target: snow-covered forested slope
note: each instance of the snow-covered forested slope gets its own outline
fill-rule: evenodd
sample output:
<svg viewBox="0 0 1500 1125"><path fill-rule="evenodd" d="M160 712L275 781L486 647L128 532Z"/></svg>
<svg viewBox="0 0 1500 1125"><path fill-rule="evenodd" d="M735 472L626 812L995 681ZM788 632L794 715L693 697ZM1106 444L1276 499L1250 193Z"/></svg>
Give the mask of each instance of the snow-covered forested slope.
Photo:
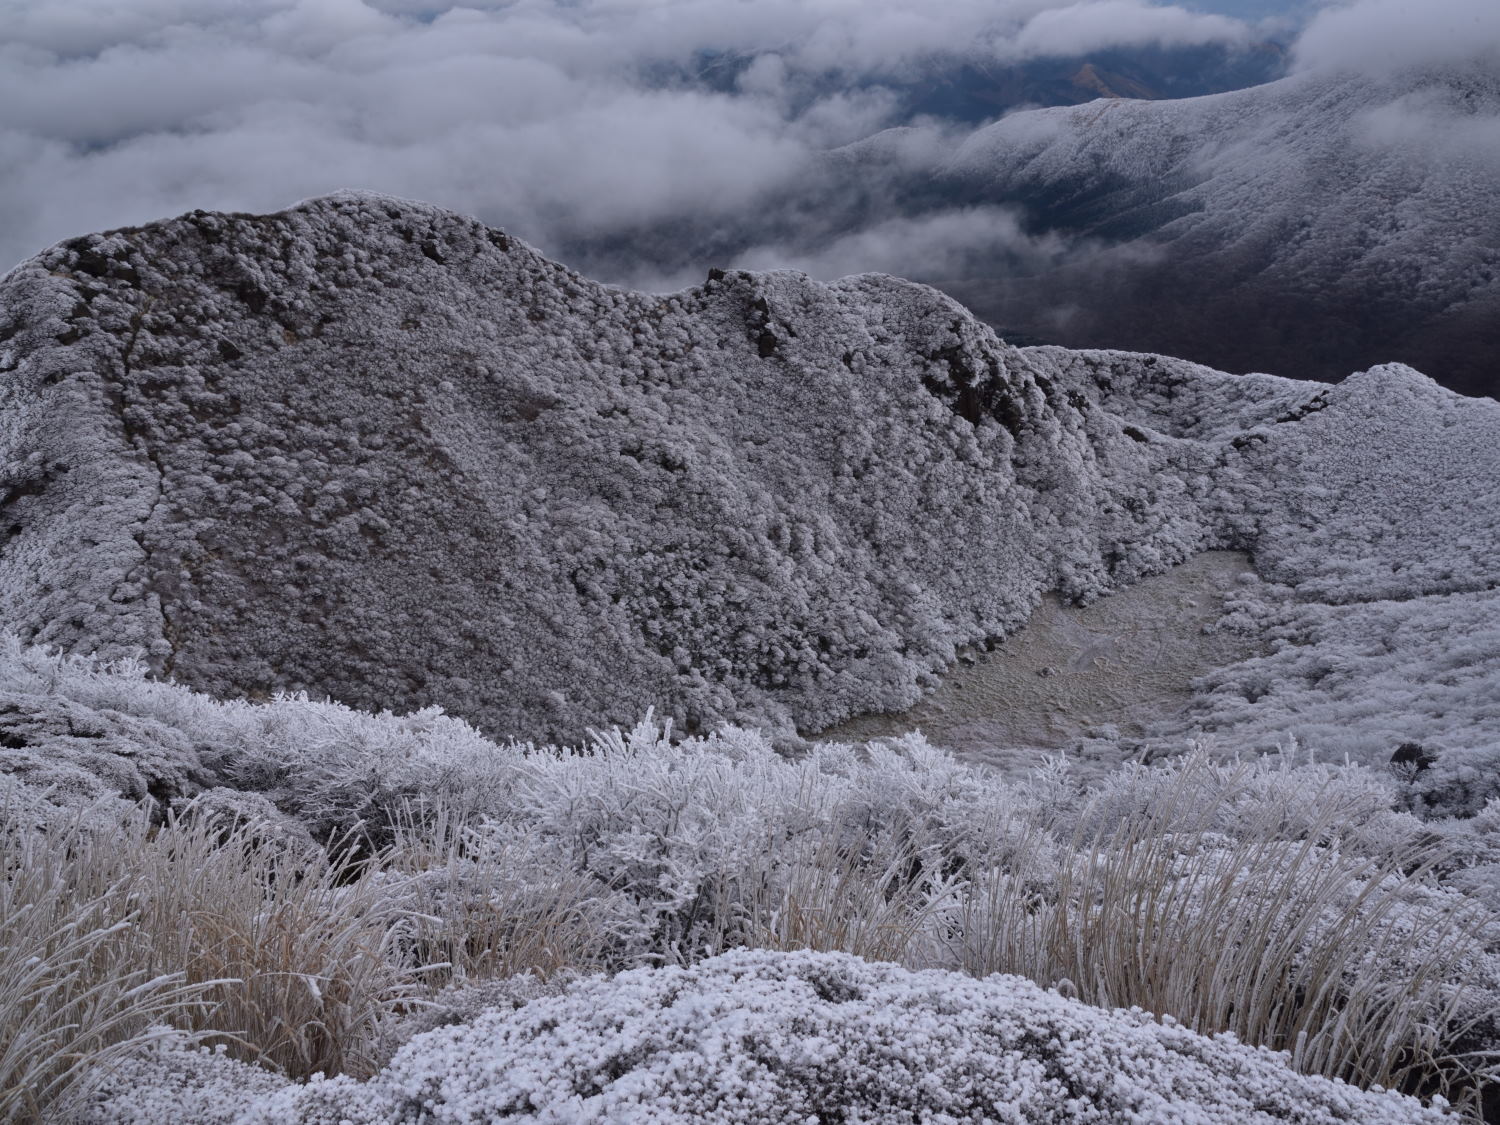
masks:
<svg viewBox="0 0 1500 1125"><path fill-rule="evenodd" d="M110 656L144 652L155 670L222 697L300 688L372 709L443 705L496 734L564 738L656 703L689 730L729 720L812 730L856 712L904 707L960 644L1000 635L1022 623L1044 590L1088 598L1213 546L1250 549L1264 576L1323 601L1484 591L1500 582L1500 405L1452 396L1407 367L1380 367L1331 389L1265 376L1238 378L1159 356L1012 349L950 299L922 286L871 275L822 286L800 275L731 273L666 298L593 285L503 234L451 213L383 197L347 194L263 216L202 214L60 244L0 282L1 623L28 641Z"/></svg>
<svg viewBox="0 0 1500 1125"><path fill-rule="evenodd" d="M1298 377L1337 378L1354 366L1398 359L1437 373L1444 385L1476 394L1500 390L1500 204L1500 80L1488 58L1471 64L1420 68L1378 78L1320 69L1241 91L1166 102L1116 100L1014 114L973 134L927 172L946 200L1024 207L1030 228L1060 231L1081 247L1023 278L998 276L943 285L996 324L1079 347L1096 343L1189 356L1238 371L1261 369ZM867 163L887 144L878 137L862 146Z"/></svg>

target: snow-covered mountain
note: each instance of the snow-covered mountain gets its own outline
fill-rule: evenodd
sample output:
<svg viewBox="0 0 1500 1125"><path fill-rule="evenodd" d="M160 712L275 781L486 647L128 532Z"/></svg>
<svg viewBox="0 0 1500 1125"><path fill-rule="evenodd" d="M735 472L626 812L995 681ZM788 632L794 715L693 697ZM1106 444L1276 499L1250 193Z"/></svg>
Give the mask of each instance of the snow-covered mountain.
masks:
<svg viewBox="0 0 1500 1125"><path fill-rule="evenodd" d="M1014 204L1023 209L1029 229L1063 234L1075 249L1029 271L935 281L999 326L1075 346L1127 347L1187 356L1235 371L1266 370L1297 377L1336 378L1355 366L1397 359L1436 373L1444 385L1475 394L1500 389L1500 167L1500 78L1487 63L1418 68L1377 78L1318 67L1263 86L1198 98L1158 102L1115 100L1013 114L971 135L925 170L925 190L952 204ZM899 160L900 135L856 145L858 167Z"/></svg>
<svg viewBox="0 0 1500 1125"><path fill-rule="evenodd" d="M16 269L0 288L5 548L0 558L0 614L24 640L110 656L144 651L155 670L221 697L303 689L367 708L443 705L497 734L563 738L655 703L689 730L731 720L813 731L854 713L903 708L962 645L1000 638L1023 623L1045 590L1087 599L1212 547L1251 550L1262 575L1321 602L1485 591L1500 582L1500 466L1492 452L1500 405L1457 398L1406 367L1381 367L1332 389L1266 376L1239 378L1153 355L1015 349L935 290L873 275L822 286L800 275L731 273L666 298L623 292L591 283L500 233L454 214L378 196L344 194L266 216L203 214L64 243Z"/></svg>
<svg viewBox="0 0 1500 1125"><path fill-rule="evenodd" d="M670 297L611 290L466 217L384 196L346 193L266 216L204 213L60 243L0 280L0 941L7 979L0 1117L65 1106L77 1122L726 1121L997 1119L1391 1122L1452 1120L1439 1089L1478 1108L1476 1060L1497 1041L1494 912L1500 904L1500 402L1460 397L1404 364L1383 364L1331 386L1265 375L1236 376L1156 354L1013 347L937 290L873 274L822 285L796 273L723 272ZM1092 600L1212 548L1251 556L1210 625L1243 638L1141 748L1105 733L1047 763L1030 747L996 747L1032 767L1002 775L909 734L872 743L794 738L855 714L904 708L965 646L1014 639L1045 592ZM1204 741L1184 757L1103 774L1102 764ZM493 736L565 739L572 752ZM1273 759L1214 759L1281 747Z"/></svg>

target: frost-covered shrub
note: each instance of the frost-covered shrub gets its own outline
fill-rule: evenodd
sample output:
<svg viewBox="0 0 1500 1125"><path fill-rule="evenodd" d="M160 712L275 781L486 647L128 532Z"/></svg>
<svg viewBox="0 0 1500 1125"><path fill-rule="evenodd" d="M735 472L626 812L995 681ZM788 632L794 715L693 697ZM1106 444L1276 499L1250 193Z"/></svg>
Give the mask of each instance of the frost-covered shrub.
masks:
<svg viewBox="0 0 1500 1125"><path fill-rule="evenodd" d="M439 967L423 977L432 987L449 978L456 984L534 974L542 978L593 968L611 967L637 959L645 945L641 906L634 898L575 865L567 851L520 825L490 824L479 830L460 824L404 827L390 851L381 857L381 891L411 911L404 940L411 960Z"/></svg>
<svg viewBox="0 0 1500 1125"><path fill-rule="evenodd" d="M161 1125L170 1121L187 1125L231 1125L253 1101L287 1087L287 1078L230 1057L225 1047L210 1048L196 1044L193 1039L163 1026L147 1045L101 1070L101 1085L88 1102L69 1118L68 1125Z"/></svg>
<svg viewBox="0 0 1500 1125"><path fill-rule="evenodd" d="M319 846L301 821L280 810L264 794L220 787L205 790L190 798L178 798L171 803L171 814L180 821L190 821L217 833L226 841L234 838L237 833L247 833L255 846L280 848L289 855L307 859L319 853Z"/></svg>
<svg viewBox="0 0 1500 1125"><path fill-rule="evenodd" d="M192 799L208 788L243 790L270 801L322 841L357 831L377 846L389 841L393 819L416 800L438 801L455 809L494 807L509 764L520 761L532 748L522 745L497 746L464 722L432 708L409 715L371 714L293 694L260 704L218 701L175 684L148 678L146 666L134 660L99 662L21 644L13 634L0 633L0 772L51 794L51 802L83 806L107 797L151 798L165 805Z"/></svg>
<svg viewBox="0 0 1500 1125"><path fill-rule="evenodd" d="M1073 800L1073 821L1078 829L1095 836L1131 822L1155 833L1220 832L1230 838L1245 837L1336 842L1359 855L1405 858L1430 829L1414 816L1394 809L1401 787L1389 773L1354 765L1341 766L1310 760L1292 741L1274 756L1223 759L1212 742L1197 745L1187 756L1150 765L1128 764Z"/></svg>
<svg viewBox="0 0 1500 1125"><path fill-rule="evenodd" d="M1445 1113L1392 1093L1367 1093L1334 1081L1295 1074L1285 1057L1244 1046L1229 1037L1206 1038L1135 1011L1102 1012L1015 977L969 978L939 971L915 972L839 954L739 951L686 968L668 967L579 982L563 994L418 1036L366 1085L338 1079L274 1092L239 1118L239 1125L310 1125L337 1122L378 1125L418 1119L435 1123L542 1122L804 1123L809 1120L857 1120L891 1125L927 1121L1155 1121L1390 1125L1447 1120Z"/></svg>
<svg viewBox="0 0 1500 1125"><path fill-rule="evenodd" d="M768 916L794 899L805 902L809 878L835 877L846 891L880 885L892 895L918 887L933 889L968 866L1001 862L1043 880L1056 866L1053 844L1031 833L1021 848L1008 786L960 764L914 735L889 746L817 745L795 762L781 756L757 733L735 729L678 742L649 719L630 731L599 735L586 750L566 754L518 753L510 763L505 797L466 836L466 854L503 866L502 854L526 834L596 879L602 894L627 897L637 912L638 924L625 945L635 958L679 960L703 956L765 933Z"/></svg>
<svg viewBox="0 0 1500 1125"><path fill-rule="evenodd" d="M51 803L80 809L117 796L136 801L149 796L167 798L194 793L209 780L199 758L195 734L208 733L201 719L219 710L213 702L172 685L152 683L144 679L144 667L129 661L105 664L22 646L13 634L0 632L0 772L48 793Z"/></svg>
<svg viewBox="0 0 1500 1125"><path fill-rule="evenodd" d="M1441 825L1444 838L1455 854L1454 870L1444 871L1445 883L1483 903L1500 917L1500 797L1490 799L1478 814L1465 820L1450 821Z"/></svg>

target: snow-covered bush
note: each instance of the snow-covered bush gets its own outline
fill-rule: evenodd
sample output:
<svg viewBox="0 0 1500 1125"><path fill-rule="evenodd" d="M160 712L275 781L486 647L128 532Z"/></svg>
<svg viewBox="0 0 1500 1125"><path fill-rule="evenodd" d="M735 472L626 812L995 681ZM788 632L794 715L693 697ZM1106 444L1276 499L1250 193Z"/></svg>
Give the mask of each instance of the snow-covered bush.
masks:
<svg viewBox="0 0 1500 1125"><path fill-rule="evenodd" d="M677 742L649 719L629 732L598 736L588 751L566 755L531 754L517 764L502 811L472 833L476 855L492 833L507 847L518 824L568 857L576 869L593 874L602 886L628 894L641 910L640 956L691 959L749 939L741 921L755 927L808 872L811 854L849 878L882 882L896 866L914 865L908 879L931 878L945 866L990 858L1006 849L1006 833L985 828L1003 825L1009 791L914 737L890 748L817 745L801 760L788 761L755 732L733 730ZM1045 849L1025 862L1047 862Z"/></svg>
<svg viewBox="0 0 1500 1125"><path fill-rule="evenodd" d="M640 957L643 926L641 907L632 897L573 864L569 854L521 825L486 825L482 832L439 816L437 823L403 825L391 850L380 857L383 870L378 876L384 894L411 910L405 941L410 960L435 967L423 979L433 986L450 979L455 985L532 974L544 979L581 970L614 967Z"/></svg>
<svg viewBox="0 0 1500 1125"><path fill-rule="evenodd" d="M70 1114L67 1125L161 1125L168 1122L196 1125L232 1125L249 1104L288 1086L287 1078L231 1057L223 1045L216 1048L203 1047L191 1037L165 1027L157 1027L147 1045L101 1069L101 1083L93 1098Z"/></svg>
<svg viewBox="0 0 1500 1125"><path fill-rule="evenodd" d="M1263 1123L1402 1125L1449 1120L1443 1112L1392 1093L1372 1093L1291 1070L1286 1057L1244 1046L1230 1037L1207 1038L1137 1011L1102 1012L1017 978L998 976L981 981L942 971L913 972L840 954L738 951L689 967L646 969L578 983L561 995L418 1036L366 1085L339 1078L274 1092L237 1119L237 1125L388 1125L408 1121L477 1125L482 1122L659 1122L790 1125L819 1120L895 1123L980 1121Z"/></svg>
<svg viewBox="0 0 1500 1125"><path fill-rule="evenodd" d="M93 804L109 797L150 798L164 806L190 799L215 786L261 795L322 841L356 832L376 846L389 841L393 820L417 801L436 801L454 809L490 809L498 803L508 764L521 761L532 748L522 745L497 746L468 724L432 708L409 715L371 714L293 694L259 704L218 701L168 682L149 679L145 665L133 660L98 662L20 643L13 634L0 633L0 774L12 776L53 803L69 807Z"/></svg>
<svg viewBox="0 0 1500 1125"><path fill-rule="evenodd" d="M1147 766L1132 762L1072 799L1072 823L1092 834L1113 830L1128 821L1151 826L1156 833L1219 832L1231 838L1248 836L1336 843L1359 855L1404 859L1431 829L1413 815L1395 810L1401 787L1388 771L1314 761L1290 739L1276 755L1224 758L1211 740L1194 746L1188 755Z"/></svg>

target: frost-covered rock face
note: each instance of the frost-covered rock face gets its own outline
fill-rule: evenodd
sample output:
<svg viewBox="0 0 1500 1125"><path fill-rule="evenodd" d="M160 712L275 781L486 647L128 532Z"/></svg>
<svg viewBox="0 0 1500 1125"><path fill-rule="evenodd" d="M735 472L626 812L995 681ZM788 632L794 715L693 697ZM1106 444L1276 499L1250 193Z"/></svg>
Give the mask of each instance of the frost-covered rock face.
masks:
<svg viewBox="0 0 1500 1125"><path fill-rule="evenodd" d="M1157 356L1013 349L935 290L873 275L822 286L799 275L729 273L667 298L604 289L476 222L422 205L351 193L265 217L203 214L62 244L13 271L0 285L0 619L27 640L110 656L143 651L156 671L221 697L300 688L374 710L441 704L500 734L573 739L585 725L630 721L653 702L688 729L727 720L815 730L854 712L904 707L957 645L1003 634L1023 621L1045 589L1090 597L1210 547L1250 548L1281 583L1304 582L1329 601L1367 596L1369 568L1399 568L1402 591L1478 590L1500 578L1495 405L1457 399L1407 368L1381 368L1332 391L1264 376L1239 379Z"/></svg>
<svg viewBox="0 0 1500 1125"><path fill-rule="evenodd" d="M1104 1011L1044 991L1025 979L996 975L981 981L946 972L913 972L840 954L737 952L688 968L648 969L582 982L561 996L536 1000L518 1011L493 1010L466 1024L418 1035L366 1086L342 1078L266 1095L236 1120L241 1125L336 1122L378 1125L416 1119L441 1123L528 1122L796 1123L838 1119L882 1123L978 1121L1264 1123L1395 1125L1449 1120L1443 1112L1394 1093L1366 1093L1343 1083L1296 1074L1280 1056L1224 1037L1207 1038L1136 1011ZM118 1111L113 1120L141 1120Z"/></svg>
<svg viewBox="0 0 1500 1125"><path fill-rule="evenodd" d="M375 197L347 195L268 217L201 215L62 245L17 269L4 283L4 619L29 639L110 654L145 648L157 670L220 695L304 688L370 707L442 703L504 733L568 734L660 699L688 723L742 716L815 722L911 699L917 678L958 641L1000 632L1024 617L1044 587L1098 592L1116 575L1184 556L1213 536L1196 511L1156 502L1149 475L1162 459L1081 400L1074 401L951 302L924 288L873 276L822 287L796 275L728 275L668 299L618 292L587 282L501 234L449 213Z"/></svg>

